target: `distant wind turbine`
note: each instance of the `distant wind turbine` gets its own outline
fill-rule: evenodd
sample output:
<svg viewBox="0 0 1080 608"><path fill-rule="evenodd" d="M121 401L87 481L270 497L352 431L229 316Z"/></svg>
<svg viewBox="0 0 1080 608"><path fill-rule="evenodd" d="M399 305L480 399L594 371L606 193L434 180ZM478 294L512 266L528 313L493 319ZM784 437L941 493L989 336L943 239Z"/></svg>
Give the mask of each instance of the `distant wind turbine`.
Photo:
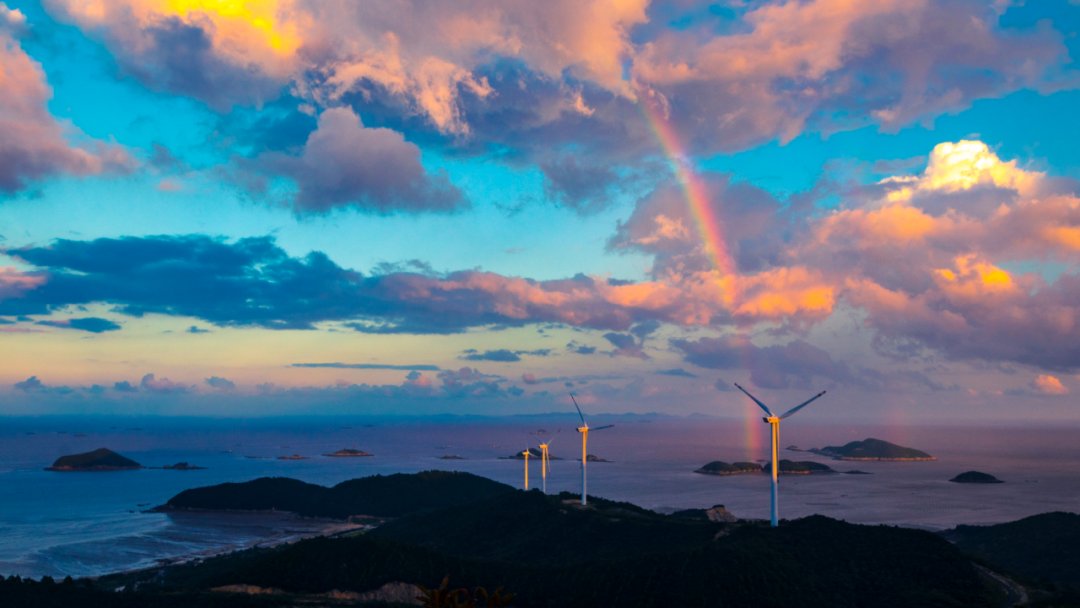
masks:
<svg viewBox="0 0 1080 608"><path fill-rule="evenodd" d="M615 425L606 425L590 429L576 400L573 393L569 393L583 425L576 429L582 436L582 457L581 461L582 481L581 503L583 506L587 504L587 445L588 434L590 430L597 431L613 427Z"/></svg>
<svg viewBox="0 0 1080 608"><path fill-rule="evenodd" d="M524 461L524 489L527 490L529 489L529 466L530 448L523 451Z"/></svg>
<svg viewBox="0 0 1080 608"><path fill-rule="evenodd" d="M762 420L770 425L771 429L771 527L778 527L778 483L779 465L778 461L779 427L780 420L787 418L827 393L822 391L806 401L792 408L780 416L776 416L766 405L751 394L739 384L735 383L736 387L754 401L767 415Z"/></svg>
<svg viewBox="0 0 1080 608"><path fill-rule="evenodd" d="M549 439L540 441L539 446L541 450L541 464L542 486L542 490L545 495L547 493L546 486L546 482L549 469L549 463L550 459L549 454L549 447L553 441L553 437Z"/></svg>

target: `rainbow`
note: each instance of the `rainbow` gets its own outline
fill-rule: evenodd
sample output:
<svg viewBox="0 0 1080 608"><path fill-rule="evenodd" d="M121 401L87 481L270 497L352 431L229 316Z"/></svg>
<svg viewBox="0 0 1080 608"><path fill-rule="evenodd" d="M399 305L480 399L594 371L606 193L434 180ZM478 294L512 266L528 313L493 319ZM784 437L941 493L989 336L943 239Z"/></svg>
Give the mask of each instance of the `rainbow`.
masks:
<svg viewBox="0 0 1080 608"><path fill-rule="evenodd" d="M700 237L707 255L720 274L720 296L724 305L730 310L734 306L737 269L722 230L722 223L709 196L705 182L692 167L686 150L678 134L669 122L660 104L646 93L641 93L638 104L651 130L660 144L666 159L682 191L692 217L696 230ZM758 422L761 413L753 403L747 403L744 417L744 432L746 453L752 458L760 455L762 447L760 426ZM740 358L745 368L749 358L744 351Z"/></svg>

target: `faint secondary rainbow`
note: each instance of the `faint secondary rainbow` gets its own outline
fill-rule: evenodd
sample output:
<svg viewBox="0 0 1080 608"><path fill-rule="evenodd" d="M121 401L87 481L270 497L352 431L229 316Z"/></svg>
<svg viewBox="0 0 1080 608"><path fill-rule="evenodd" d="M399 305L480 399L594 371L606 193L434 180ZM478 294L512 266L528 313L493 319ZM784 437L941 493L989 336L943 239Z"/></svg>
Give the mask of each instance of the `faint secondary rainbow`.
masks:
<svg viewBox="0 0 1080 608"><path fill-rule="evenodd" d="M650 128L655 135L682 191L692 216L695 227L705 248L707 255L720 275L718 289L723 304L729 311L734 308L736 297L736 268L724 235L721 222L710 199L706 185L691 166L686 148L656 101L643 94L638 104ZM762 448L762 436L757 407L751 402L743 418L746 453L752 457L758 457ZM740 359L745 366L749 359L740 347Z"/></svg>

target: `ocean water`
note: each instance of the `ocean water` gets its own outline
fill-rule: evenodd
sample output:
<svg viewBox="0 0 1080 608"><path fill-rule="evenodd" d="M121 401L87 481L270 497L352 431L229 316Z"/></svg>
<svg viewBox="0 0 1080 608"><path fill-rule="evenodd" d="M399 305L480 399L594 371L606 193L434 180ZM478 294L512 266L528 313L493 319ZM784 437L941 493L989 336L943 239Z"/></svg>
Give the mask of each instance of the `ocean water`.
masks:
<svg viewBox="0 0 1080 608"><path fill-rule="evenodd" d="M165 514L144 512L187 488L267 476L287 476L325 485L361 476L437 469L467 471L521 487L524 463L502 458L536 444L534 432L553 439L549 491L580 491L580 440L571 417L554 417L421 421L354 421L339 419L240 421L236 420L0 418L0 574L31 576L88 576L149 566L156 563L317 534L329 523L277 515ZM782 427L782 446L821 447L873 436L930 452L939 458L933 462L840 462L803 452L782 451L782 457L823 462L840 471L859 469L870 475L785 476L780 481L780 516L791 519L817 513L857 523L883 523L939 530L961 524L998 523L1052 510L1080 511L1080 427L884 427L840 425L794 420ZM589 451L611 461L589 465L589 493L662 511L722 504L740 518L768 518L769 502L767 475L718 477L696 474L693 470L712 460L760 460L768 456L767 425L706 418L596 417L593 426L615 422L616 427L590 434ZM185 461L207 469L187 471L153 469L102 473L61 473L42 470L60 455L87 451L106 446L150 467ZM988 485L954 484L946 480L968 469L991 473L1007 483ZM375 453L371 458L329 458L321 455L348 446ZM539 463L532 459L530 479L534 488L540 485ZM277 460L277 455L307 455L305 460ZM458 454L463 460L441 460L444 454Z"/></svg>

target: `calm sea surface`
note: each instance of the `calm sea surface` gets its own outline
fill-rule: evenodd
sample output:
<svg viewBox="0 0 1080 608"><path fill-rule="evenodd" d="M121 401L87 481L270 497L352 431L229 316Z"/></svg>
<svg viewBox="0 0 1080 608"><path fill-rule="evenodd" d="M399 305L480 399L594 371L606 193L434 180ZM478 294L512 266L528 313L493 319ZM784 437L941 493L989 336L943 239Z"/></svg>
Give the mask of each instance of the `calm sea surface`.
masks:
<svg viewBox="0 0 1080 608"><path fill-rule="evenodd" d="M220 515L143 513L186 488L267 476L286 476L326 485L361 476L438 469L468 471L520 487L524 463L500 458L537 443L529 433L544 428L552 439L553 464L548 491L580 491L579 439L570 416L526 419L368 422L333 419L256 421L149 419L0 419L0 574L32 576L93 575L153 565L157 562L319 533L327 523L280 516ZM1080 511L1080 428L881 427L830 425L794 420L782 427L782 445L806 448L840 444L873 436L927 451L938 457L936 462L889 463L832 461L804 452L783 451L781 457L824 462L840 471L859 469L871 475L794 476L781 478L781 517L792 518L818 513L856 523L886 523L940 530L958 524L998 523L1052 510ZM740 518L768 518L768 476L712 477L692 472L710 460L757 460L767 457L767 425L710 419L594 418L593 426L614 422L614 428L590 434L589 451L612 461L589 465L589 494L627 501L661 511L723 504ZM192 471L150 469L105 473L59 473L43 471L60 455L107 447L150 467L185 461L208 469ZM1003 478L1005 484L961 485L946 480L972 468ZM375 453L371 458L329 458L321 455L348 446ZM296 453L310 458L286 462L275 457ZM530 480L539 485L539 468L534 460ZM444 454L460 455L464 460L439 459Z"/></svg>

